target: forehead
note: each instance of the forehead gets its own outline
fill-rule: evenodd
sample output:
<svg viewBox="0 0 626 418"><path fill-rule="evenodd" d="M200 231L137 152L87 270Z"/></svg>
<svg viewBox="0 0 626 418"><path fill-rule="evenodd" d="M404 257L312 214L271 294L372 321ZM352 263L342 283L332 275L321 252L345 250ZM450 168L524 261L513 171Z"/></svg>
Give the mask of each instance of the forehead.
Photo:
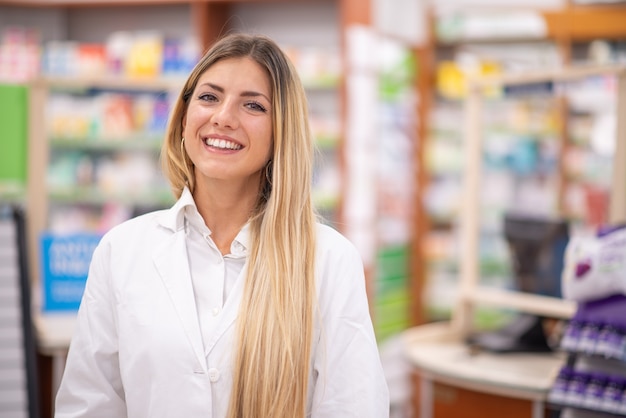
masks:
<svg viewBox="0 0 626 418"><path fill-rule="evenodd" d="M242 89L248 91L256 91L264 94L270 97L271 89L270 78L265 68L249 57L238 57L236 58L228 58L222 59L214 63L201 74L198 80L198 85L206 83L210 83L222 88Z"/></svg>

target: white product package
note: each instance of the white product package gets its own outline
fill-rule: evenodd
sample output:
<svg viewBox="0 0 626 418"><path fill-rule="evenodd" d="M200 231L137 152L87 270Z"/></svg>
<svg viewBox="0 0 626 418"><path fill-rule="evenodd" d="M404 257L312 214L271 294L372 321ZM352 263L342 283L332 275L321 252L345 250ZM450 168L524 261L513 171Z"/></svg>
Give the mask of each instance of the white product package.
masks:
<svg viewBox="0 0 626 418"><path fill-rule="evenodd" d="M566 249L562 277L562 293L564 298L581 302L603 298L615 294L626 294L626 227L622 226L607 233L596 236L580 236L571 238Z"/></svg>

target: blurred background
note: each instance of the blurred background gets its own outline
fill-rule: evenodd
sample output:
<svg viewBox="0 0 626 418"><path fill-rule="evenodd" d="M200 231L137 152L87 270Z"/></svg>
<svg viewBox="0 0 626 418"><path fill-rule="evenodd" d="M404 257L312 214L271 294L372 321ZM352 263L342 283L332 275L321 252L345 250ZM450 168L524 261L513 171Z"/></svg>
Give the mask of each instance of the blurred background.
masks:
<svg viewBox="0 0 626 418"><path fill-rule="evenodd" d="M502 412L469 412L451 392L419 384L420 376L410 365L402 338L407 329L451 319L459 302L460 262L465 251L460 220L467 201L463 184L468 153L466 100L470 78L561 72L569 68L614 68L626 63L626 2L579 0L224 0L0 1L0 197L3 256L0 267L6 318L0 321L0 417L52 416L52 404L92 251L102 234L118 223L144 212L170 206L174 200L159 168L159 151L171 106L187 74L210 44L222 34L240 31L269 35L285 49L297 68L307 90L311 124L318 146L313 184L315 203L323 221L338 229L357 245L365 264L371 312L392 395L392 417L518 416ZM481 167L480 227L474 242L481 284L498 289L516 288L516 258L503 231L503 216L512 211L534 216L566 219L571 235L586 233L608 223L616 143L620 73L600 71L567 83L532 83L509 89L496 84L483 92ZM493 329L510 316L500 308L476 308L473 320L478 329ZM449 414L424 407L432 397L451 406ZM542 414L572 414L559 407L547 413L540 407Z"/></svg>

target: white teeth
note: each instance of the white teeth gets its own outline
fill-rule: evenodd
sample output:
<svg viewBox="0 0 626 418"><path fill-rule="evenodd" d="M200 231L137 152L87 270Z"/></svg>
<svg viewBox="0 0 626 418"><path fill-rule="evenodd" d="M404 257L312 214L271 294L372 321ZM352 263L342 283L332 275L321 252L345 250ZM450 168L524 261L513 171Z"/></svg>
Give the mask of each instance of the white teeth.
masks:
<svg viewBox="0 0 626 418"><path fill-rule="evenodd" d="M216 148L225 149L236 150L241 149L241 145L238 144L233 142L222 139L210 138L208 138L204 141L206 145Z"/></svg>

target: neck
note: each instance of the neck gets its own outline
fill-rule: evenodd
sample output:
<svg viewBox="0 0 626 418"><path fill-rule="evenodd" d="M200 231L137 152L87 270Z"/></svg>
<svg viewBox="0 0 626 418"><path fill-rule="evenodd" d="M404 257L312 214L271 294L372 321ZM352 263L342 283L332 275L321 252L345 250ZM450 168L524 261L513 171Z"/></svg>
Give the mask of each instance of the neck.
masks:
<svg viewBox="0 0 626 418"><path fill-rule="evenodd" d="M214 184L210 186L198 183L193 194L196 205L200 214L211 231L211 237L223 255L229 254L232 242L243 226L248 222L257 201L258 188L252 188L243 184L237 187L230 184L226 187L221 185Z"/></svg>

